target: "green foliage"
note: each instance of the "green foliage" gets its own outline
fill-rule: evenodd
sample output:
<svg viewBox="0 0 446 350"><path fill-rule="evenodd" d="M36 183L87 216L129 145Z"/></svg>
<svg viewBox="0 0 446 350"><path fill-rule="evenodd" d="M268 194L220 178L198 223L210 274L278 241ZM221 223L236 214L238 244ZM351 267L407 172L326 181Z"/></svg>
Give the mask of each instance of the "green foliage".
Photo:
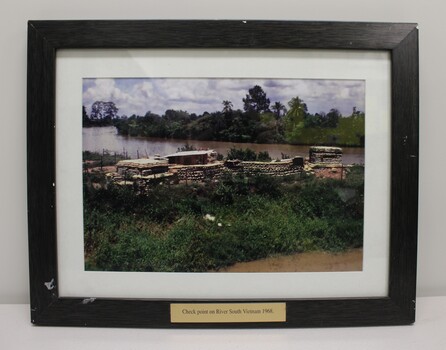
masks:
<svg viewBox="0 0 446 350"><path fill-rule="evenodd" d="M221 103L223 104L223 108L222 112L228 114L232 112L233 104L232 102L228 100L225 100Z"/></svg>
<svg viewBox="0 0 446 350"><path fill-rule="evenodd" d="M288 143L296 143L302 135L305 123L305 118L307 114L307 106L299 97L295 97L288 103L289 109L285 117L285 138Z"/></svg>
<svg viewBox="0 0 446 350"><path fill-rule="evenodd" d="M192 145L186 144L185 145L177 149L177 152L192 151L198 150Z"/></svg>
<svg viewBox="0 0 446 350"><path fill-rule="evenodd" d="M263 175L249 176L226 174L217 182L189 185L158 185L148 189L147 193L139 194L126 187L110 186L97 188L84 183L84 239L87 270L133 271L203 271L216 270L238 262L255 260L276 254L289 254L297 252L314 250L341 251L348 248L362 246L363 232L363 167L355 167L350 169L345 180L323 180L312 177L291 177L282 179Z"/></svg>
<svg viewBox="0 0 446 350"><path fill-rule="evenodd" d="M249 89L248 93L243 100L244 106L244 110L247 112L256 112L258 113L263 112L268 112L269 110L270 100L266 97L266 93L264 92L263 88L256 84L253 88Z"/></svg>
<svg viewBox="0 0 446 350"><path fill-rule="evenodd" d="M265 162L269 162L272 160L268 152L269 151L261 151L257 154L256 152L249 148L244 149L233 147L231 148L230 148L227 155L227 160L254 161Z"/></svg>
<svg viewBox="0 0 446 350"><path fill-rule="evenodd" d="M342 116L340 112L336 109L331 109L329 113L325 113L323 112L314 114L316 115L306 114L304 122L305 128L319 127L320 128L335 128L338 126L339 120Z"/></svg>
<svg viewBox="0 0 446 350"><path fill-rule="evenodd" d="M257 161L264 162L270 162L272 160L268 152L269 151L260 151L257 156Z"/></svg>
<svg viewBox="0 0 446 350"><path fill-rule="evenodd" d="M280 102L278 101L274 103L271 109L275 114L276 118L278 119L284 114L288 111L287 110L286 107Z"/></svg>
<svg viewBox="0 0 446 350"><path fill-rule="evenodd" d="M86 107L84 106L82 106L82 123L83 127L89 126L90 121L88 115L86 111Z"/></svg>
<svg viewBox="0 0 446 350"><path fill-rule="evenodd" d="M231 147L228 152L227 155L227 159L232 160L250 161L254 161L257 160L257 156L256 152L251 149L248 148L244 149L233 147Z"/></svg>
<svg viewBox="0 0 446 350"><path fill-rule="evenodd" d="M84 106L83 105L82 112L82 121L84 127L97 126L108 126L113 125L113 121L118 117L117 113L119 109L116 106L113 102L95 101L91 107L91 113L89 117Z"/></svg>
<svg viewBox="0 0 446 350"><path fill-rule="evenodd" d="M359 146L364 147L365 123L364 115L339 118L338 123L336 128L328 127L305 127L303 122L298 123L298 125L290 129L285 133L287 141L291 143L313 145L315 144L322 145Z"/></svg>
<svg viewBox="0 0 446 350"><path fill-rule="evenodd" d="M338 110L333 108L327 113L309 114L306 103L297 96L288 101L289 110L279 101L274 103L270 111L270 102L261 86L253 86L243 100L244 111L233 109L233 103L228 100L222 100L223 110L210 113L204 112L200 115L190 114L185 111L169 109L161 116L148 111L144 116L133 115L112 120L119 133L123 135L183 139L208 140L235 142L275 143L335 145L354 146L364 146L364 114L354 108L350 117L342 117ZM86 118L84 108L82 118Z"/></svg>

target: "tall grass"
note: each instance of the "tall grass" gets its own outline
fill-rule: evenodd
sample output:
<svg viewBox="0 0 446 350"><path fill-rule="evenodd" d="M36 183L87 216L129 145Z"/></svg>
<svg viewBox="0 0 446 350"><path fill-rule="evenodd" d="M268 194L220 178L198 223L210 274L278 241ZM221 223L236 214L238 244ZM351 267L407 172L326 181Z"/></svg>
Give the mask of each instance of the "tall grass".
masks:
<svg viewBox="0 0 446 350"><path fill-rule="evenodd" d="M287 254L315 250L341 251L348 248L362 246L363 234L363 168L357 167L351 170L345 181L293 176L281 179L260 175L247 178L239 175L227 175L218 182L196 183L189 185L171 185L161 184L149 189L145 194L135 194L132 189L115 186L96 188L84 185L84 235L86 262L86 270L138 271L203 271L216 270L238 262L255 260L275 254Z"/></svg>

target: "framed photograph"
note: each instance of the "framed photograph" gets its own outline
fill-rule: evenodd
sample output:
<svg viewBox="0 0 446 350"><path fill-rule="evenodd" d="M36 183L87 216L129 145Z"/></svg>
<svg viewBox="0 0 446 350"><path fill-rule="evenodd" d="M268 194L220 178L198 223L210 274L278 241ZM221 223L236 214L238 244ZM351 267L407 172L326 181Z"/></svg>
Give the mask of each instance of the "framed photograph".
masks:
<svg viewBox="0 0 446 350"><path fill-rule="evenodd" d="M119 327L332 327L412 324L415 320L418 182L418 31L416 24L386 23L248 21L30 21L28 25L28 202L31 320L36 325Z"/></svg>

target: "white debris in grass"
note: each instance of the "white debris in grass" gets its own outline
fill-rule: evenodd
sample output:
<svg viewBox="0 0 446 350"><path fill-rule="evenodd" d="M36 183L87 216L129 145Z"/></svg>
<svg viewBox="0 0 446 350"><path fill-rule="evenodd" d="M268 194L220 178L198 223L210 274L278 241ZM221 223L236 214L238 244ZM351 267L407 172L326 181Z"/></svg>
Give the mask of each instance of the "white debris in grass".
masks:
<svg viewBox="0 0 446 350"><path fill-rule="evenodd" d="M216 217L212 215L208 214L207 213L204 217L205 220L212 221L212 222L215 221Z"/></svg>

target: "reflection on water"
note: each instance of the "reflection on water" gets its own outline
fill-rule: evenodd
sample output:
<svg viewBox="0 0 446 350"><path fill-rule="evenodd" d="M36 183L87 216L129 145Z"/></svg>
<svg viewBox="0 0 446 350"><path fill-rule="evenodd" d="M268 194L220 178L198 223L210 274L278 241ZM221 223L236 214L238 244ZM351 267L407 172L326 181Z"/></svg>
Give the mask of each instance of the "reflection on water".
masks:
<svg viewBox="0 0 446 350"><path fill-rule="evenodd" d="M106 150L110 152L122 153L126 152L132 158L136 158L138 153L140 157L151 156L158 154L162 156L177 152L177 149L187 144L191 145L198 149L212 149L226 156L228 150L232 147L243 148L250 148L256 152L267 151L273 159L277 158L281 159L282 153L291 156L308 156L309 146L304 146L281 144L234 143L234 142L188 140L139 137L135 137L118 135L115 127L99 127L83 128L83 150L102 152L102 150ZM364 164L364 148L355 148L343 147L343 164Z"/></svg>

